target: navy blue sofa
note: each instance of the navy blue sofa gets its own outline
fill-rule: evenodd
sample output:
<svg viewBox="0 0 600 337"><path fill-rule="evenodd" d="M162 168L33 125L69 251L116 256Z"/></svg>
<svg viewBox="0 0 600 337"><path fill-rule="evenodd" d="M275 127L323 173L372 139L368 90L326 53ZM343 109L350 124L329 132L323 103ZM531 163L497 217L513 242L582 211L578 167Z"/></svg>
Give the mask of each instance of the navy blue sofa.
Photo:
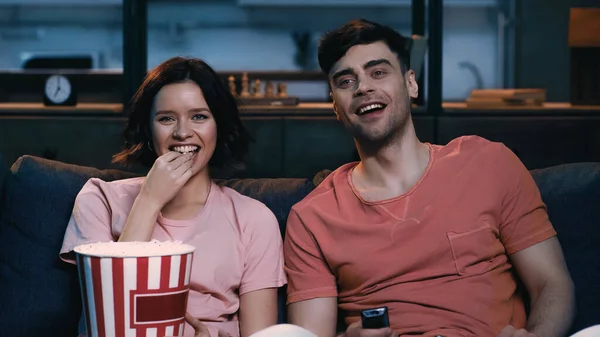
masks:
<svg viewBox="0 0 600 337"><path fill-rule="evenodd" d="M76 194L91 176L109 180L133 177L131 173L77 166L30 156L22 156L9 168L0 155L0 336L22 337L37 336L76 336L81 310L79 285L75 268L59 261L58 254ZM578 311L573 327L573 332L600 323L600 163L577 163L530 171L539 187L561 241L576 288ZM283 236L288 212L293 205L309 193L325 174L320 173L313 179L238 179L218 181L244 194L262 201L275 213ZM280 289L280 322L285 322L285 288Z"/></svg>

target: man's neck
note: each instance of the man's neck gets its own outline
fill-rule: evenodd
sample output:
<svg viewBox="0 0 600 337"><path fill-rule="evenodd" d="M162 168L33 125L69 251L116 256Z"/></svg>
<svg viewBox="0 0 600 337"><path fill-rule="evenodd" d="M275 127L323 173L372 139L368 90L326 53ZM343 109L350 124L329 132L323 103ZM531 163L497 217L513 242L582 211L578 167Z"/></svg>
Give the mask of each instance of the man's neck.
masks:
<svg viewBox="0 0 600 337"><path fill-rule="evenodd" d="M195 215L204 204L205 204L209 194L212 181L208 173L208 169L205 169L189 179L183 187L179 191L174 198L165 205L162 210L163 217L164 216L171 219L188 219Z"/></svg>
<svg viewBox="0 0 600 337"><path fill-rule="evenodd" d="M414 132L414 128L408 128L407 130L386 145L374 151L366 151L358 144L358 151L362 160L354 170L352 175L353 183L363 197L371 201L387 199L401 195L410 190L418 181L424 173L429 163L429 147L425 144L421 143Z"/></svg>

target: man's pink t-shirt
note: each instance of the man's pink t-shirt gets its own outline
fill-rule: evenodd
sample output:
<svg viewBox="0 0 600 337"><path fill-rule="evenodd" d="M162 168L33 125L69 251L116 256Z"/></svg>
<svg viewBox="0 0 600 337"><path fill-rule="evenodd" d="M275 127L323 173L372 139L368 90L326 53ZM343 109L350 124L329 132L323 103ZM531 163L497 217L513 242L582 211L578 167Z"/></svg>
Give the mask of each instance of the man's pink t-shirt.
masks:
<svg viewBox="0 0 600 337"><path fill-rule="evenodd" d="M282 240L277 220L272 212L262 203L254 199L244 196L232 189L212 183L209 195L204 207L194 218L187 220L171 220L159 215L152 238L160 241L178 240L196 247L193 263L188 304L188 312L205 323L214 337L219 329L235 337L239 335L238 309L240 295L256 290L283 286L287 282L283 267ZM128 216L145 178L141 177L108 182L93 177L86 183L76 198L73 212L66 231L60 256L64 261L75 263L72 251L76 245L101 241L116 241L121 234ZM186 323L185 336L194 336L194 329Z"/></svg>

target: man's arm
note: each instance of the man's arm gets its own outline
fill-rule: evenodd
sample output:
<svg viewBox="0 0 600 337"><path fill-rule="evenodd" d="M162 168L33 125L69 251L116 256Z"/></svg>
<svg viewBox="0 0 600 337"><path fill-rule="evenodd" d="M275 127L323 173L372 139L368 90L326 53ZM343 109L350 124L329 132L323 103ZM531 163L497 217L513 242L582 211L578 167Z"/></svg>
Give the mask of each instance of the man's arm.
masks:
<svg viewBox="0 0 600 337"><path fill-rule="evenodd" d="M323 250L328 247L321 247L312 231L308 229L304 220L293 207L288 216L284 246L285 268L288 280L288 321L306 329L321 337L335 337L337 325L337 291L336 278L323 255ZM308 219L308 224L318 220L311 217L310 211L305 211L305 215Z"/></svg>
<svg viewBox="0 0 600 337"><path fill-rule="evenodd" d="M500 236L518 276L523 282L529 294L531 307L526 329L540 337L563 337L572 323L574 312L574 287L568 271L556 233L549 219L546 206L543 202L538 187L531 174L514 153L502 145L494 155L496 163L494 167L499 191L503 191L500 228ZM511 326L507 326L499 336L525 336L524 332L515 332Z"/></svg>
<svg viewBox="0 0 600 337"><path fill-rule="evenodd" d="M291 323L302 327L306 329L320 337L396 337L399 335L390 328L372 329L362 329L362 325L360 320L348 326L347 330L336 335L337 323L337 297L323 297L291 303L288 307L288 319Z"/></svg>
<svg viewBox="0 0 600 337"><path fill-rule="evenodd" d="M557 238L553 237L509 256L519 277L525 285L531 299L531 309L526 329L540 337L560 337L565 336L573 321L575 311L574 286L566 265L561 247Z"/></svg>
<svg viewBox="0 0 600 337"><path fill-rule="evenodd" d="M336 336L337 312L337 297L324 297L322 298L318 298L295 302L288 305L288 319L290 323L303 327L320 337L332 337Z"/></svg>

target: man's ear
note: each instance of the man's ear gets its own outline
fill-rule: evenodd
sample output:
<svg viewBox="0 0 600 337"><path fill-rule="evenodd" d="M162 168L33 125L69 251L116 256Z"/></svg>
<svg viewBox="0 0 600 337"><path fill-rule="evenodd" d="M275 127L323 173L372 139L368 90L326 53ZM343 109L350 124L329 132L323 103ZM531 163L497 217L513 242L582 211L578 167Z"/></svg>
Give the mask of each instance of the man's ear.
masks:
<svg viewBox="0 0 600 337"><path fill-rule="evenodd" d="M339 120L340 120L340 116L338 110L338 108L335 102L334 101L333 108L334 112L336 116L336 119Z"/></svg>
<svg viewBox="0 0 600 337"><path fill-rule="evenodd" d="M330 96L333 101L333 110L336 116L336 119L339 120L340 120L340 116L339 114L337 105L334 98L333 97L332 93L330 91Z"/></svg>
<svg viewBox="0 0 600 337"><path fill-rule="evenodd" d="M411 98L417 98L418 96L419 91L418 84L416 79L415 72L411 69L409 69L405 74L405 82L408 93Z"/></svg>

